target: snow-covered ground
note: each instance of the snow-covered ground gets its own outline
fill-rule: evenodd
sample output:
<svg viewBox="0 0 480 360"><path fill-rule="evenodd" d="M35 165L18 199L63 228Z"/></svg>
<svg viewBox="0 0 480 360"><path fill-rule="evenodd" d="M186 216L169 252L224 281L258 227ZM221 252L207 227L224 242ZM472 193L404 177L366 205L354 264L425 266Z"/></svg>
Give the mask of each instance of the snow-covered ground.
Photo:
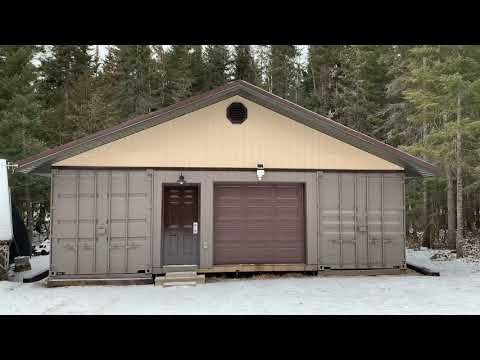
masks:
<svg viewBox="0 0 480 360"><path fill-rule="evenodd" d="M440 277L416 275L396 276L302 277L255 280L249 279L223 280L192 287L179 287L163 288L150 285L126 286L103 286L46 288L44 281L30 284L8 281L0 281L0 314L480 314L480 263L461 260L433 261L429 258L439 250L407 250L408 261L440 271Z"/></svg>

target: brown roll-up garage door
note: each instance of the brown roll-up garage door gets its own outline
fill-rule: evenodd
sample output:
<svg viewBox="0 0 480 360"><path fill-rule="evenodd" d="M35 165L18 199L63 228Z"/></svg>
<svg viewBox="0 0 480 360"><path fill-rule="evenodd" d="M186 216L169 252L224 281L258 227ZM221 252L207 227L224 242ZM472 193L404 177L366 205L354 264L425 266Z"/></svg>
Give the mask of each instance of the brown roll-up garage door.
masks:
<svg viewBox="0 0 480 360"><path fill-rule="evenodd" d="M214 209L214 263L218 265L225 264L272 264L305 263L305 234L304 195L303 184L265 184L215 184Z"/></svg>

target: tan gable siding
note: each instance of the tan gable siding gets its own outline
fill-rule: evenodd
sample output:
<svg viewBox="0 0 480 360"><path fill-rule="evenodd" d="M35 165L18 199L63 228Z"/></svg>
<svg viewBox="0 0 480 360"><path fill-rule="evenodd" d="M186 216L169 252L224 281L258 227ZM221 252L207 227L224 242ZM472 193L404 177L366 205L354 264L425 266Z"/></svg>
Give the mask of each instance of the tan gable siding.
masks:
<svg viewBox="0 0 480 360"><path fill-rule="evenodd" d="M300 169L378 170L403 170L399 166L342 142L238 96L233 97L197 111L85 152L52 165L57 166L140 167L205 167L228 168L254 168L260 162L267 168ZM241 101L248 109L248 118L242 125L232 125L226 118L226 108L232 101Z"/></svg>

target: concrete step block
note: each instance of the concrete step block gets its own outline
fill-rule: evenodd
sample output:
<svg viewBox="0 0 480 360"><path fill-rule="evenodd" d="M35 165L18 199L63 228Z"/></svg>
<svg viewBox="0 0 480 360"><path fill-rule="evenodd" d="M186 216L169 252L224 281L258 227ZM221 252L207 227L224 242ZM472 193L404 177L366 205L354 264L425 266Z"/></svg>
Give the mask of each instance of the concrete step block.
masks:
<svg viewBox="0 0 480 360"><path fill-rule="evenodd" d="M198 284L194 281L180 282L175 282L171 281L173 282L167 282L162 285L164 287L182 286L195 286Z"/></svg>
<svg viewBox="0 0 480 360"><path fill-rule="evenodd" d="M173 277L159 276L155 278L155 285L160 286L174 286L170 284L172 284L177 285L195 283L196 284L204 284L205 282L205 275L201 274L203 275L190 276L180 277Z"/></svg>
<svg viewBox="0 0 480 360"><path fill-rule="evenodd" d="M198 267L197 265L164 265L163 268L165 272L165 273L176 272L193 271L197 271Z"/></svg>
<svg viewBox="0 0 480 360"><path fill-rule="evenodd" d="M194 271L183 271L179 272L170 272L165 274L166 279L173 278L171 279L176 278L193 277L196 277L197 275L198 274Z"/></svg>

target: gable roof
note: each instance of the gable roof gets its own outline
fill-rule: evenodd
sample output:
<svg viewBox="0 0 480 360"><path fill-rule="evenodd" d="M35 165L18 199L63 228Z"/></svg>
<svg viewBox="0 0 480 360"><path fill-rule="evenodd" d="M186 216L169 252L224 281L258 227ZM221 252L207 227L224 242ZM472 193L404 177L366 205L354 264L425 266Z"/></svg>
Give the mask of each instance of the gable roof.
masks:
<svg viewBox="0 0 480 360"><path fill-rule="evenodd" d="M134 117L112 127L45 151L17 162L17 171L25 173L49 173L51 164L132 134L148 128L200 109L236 95L240 96L305 125L367 152L403 167L409 176L434 176L440 174L439 169L433 165L425 161L341 124L333 120L309 110L242 80L236 80L220 86L200 95L194 96L154 112Z"/></svg>

